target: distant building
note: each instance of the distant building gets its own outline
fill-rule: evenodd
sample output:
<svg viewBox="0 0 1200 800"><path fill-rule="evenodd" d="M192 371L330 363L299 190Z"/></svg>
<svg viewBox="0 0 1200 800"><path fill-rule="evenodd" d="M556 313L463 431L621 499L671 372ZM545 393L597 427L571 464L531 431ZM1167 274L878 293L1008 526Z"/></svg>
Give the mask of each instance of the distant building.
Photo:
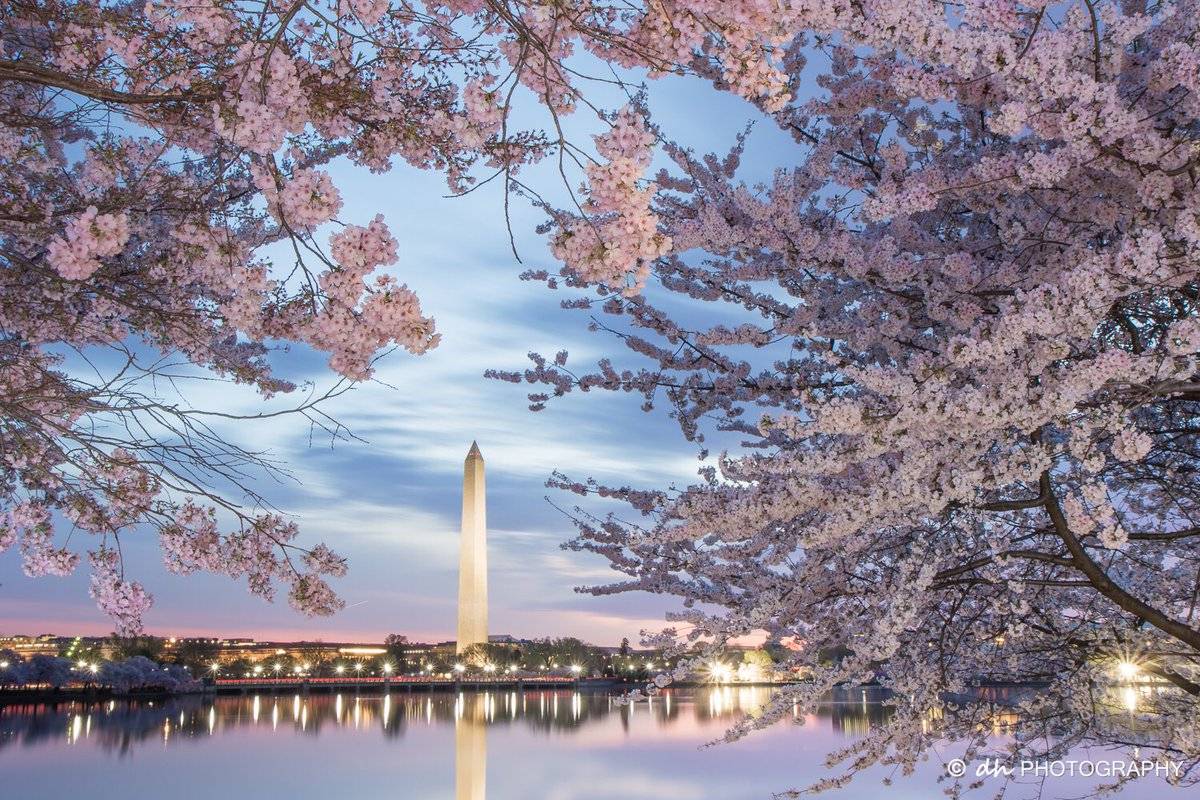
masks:
<svg viewBox="0 0 1200 800"><path fill-rule="evenodd" d="M508 634L497 634L487 636L489 644L490 643L520 644L522 641Z"/></svg>
<svg viewBox="0 0 1200 800"><path fill-rule="evenodd" d="M24 658L36 655L58 655L63 643L70 640L51 634L42 634L37 636L19 635L0 636L0 649L12 650Z"/></svg>

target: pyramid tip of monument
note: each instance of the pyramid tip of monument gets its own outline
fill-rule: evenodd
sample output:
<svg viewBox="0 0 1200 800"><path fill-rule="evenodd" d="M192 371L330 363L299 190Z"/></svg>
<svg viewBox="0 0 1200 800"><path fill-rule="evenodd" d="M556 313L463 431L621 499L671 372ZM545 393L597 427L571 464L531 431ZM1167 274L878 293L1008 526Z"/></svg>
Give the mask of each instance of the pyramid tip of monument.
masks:
<svg viewBox="0 0 1200 800"><path fill-rule="evenodd" d="M468 452L468 458L473 457L481 457L481 452L476 441L473 440L470 448Z"/></svg>

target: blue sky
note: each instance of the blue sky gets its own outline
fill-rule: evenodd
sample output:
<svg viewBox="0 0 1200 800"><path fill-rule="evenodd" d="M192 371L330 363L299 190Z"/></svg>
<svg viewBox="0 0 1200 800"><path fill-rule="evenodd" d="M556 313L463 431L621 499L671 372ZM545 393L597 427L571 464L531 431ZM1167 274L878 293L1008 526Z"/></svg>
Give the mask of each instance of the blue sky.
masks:
<svg viewBox="0 0 1200 800"><path fill-rule="evenodd" d="M577 594L573 588L617 578L600 559L559 549L573 533L570 523L546 501L545 480L555 468L576 476L651 487L694 480L697 448L685 442L663 409L642 414L637 397L590 394L565 397L537 415L526 410L526 387L483 379L487 368L523 369L527 352L569 349L573 365L589 364L609 353L630 364L612 341L587 332L585 314L560 310L558 294L517 278L525 268L557 268L535 228L543 215L517 198L512 222L524 265L511 256L498 184L462 198L448 198L442 177L401 165L382 176L338 162L332 168L346 203L338 218L362 225L381 212L400 244L400 261L389 270L414 289L444 336L441 346L422 357L395 352L379 368L376 382L363 384L323 407L366 442L339 442L332 448L297 416L229 428L229 436L242 445L267 449L293 471L296 482L258 481L256 489L301 525L303 543L323 541L350 559L350 574L335 584L348 608L333 618L306 619L280 602L270 605L250 596L242 584L216 576L173 577L165 572L151 536L123 539L130 570L156 597L146 621L150 633L372 640L395 631L418 641L453 638L457 568L457 537L462 461L473 439L480 442L488 478L491 632L522 636L575 635L603 644L636 637L641 628L658 628L674 600L642 594L601 597ZM26 579L14 549L0 557L0 632L106 633L112 627L87 597L85 569L68 578ZM752 106L694 80L671 78L651 86L650 109L666 130L697 150L724 152L755 112ZM748 181L765 180L795 145L765 121L753 134L744 169ZM327 386L332 381L320 354L296 348L275 358L283 374ZM252 412L262 401L231 386L200 386L190 394L196 406ZM553 198L563 193L549 165L533 170L526 179ZM587 144L596 122L580 113L572 139ZM555 502L570 507L578 498L558 493Z"/></svg>

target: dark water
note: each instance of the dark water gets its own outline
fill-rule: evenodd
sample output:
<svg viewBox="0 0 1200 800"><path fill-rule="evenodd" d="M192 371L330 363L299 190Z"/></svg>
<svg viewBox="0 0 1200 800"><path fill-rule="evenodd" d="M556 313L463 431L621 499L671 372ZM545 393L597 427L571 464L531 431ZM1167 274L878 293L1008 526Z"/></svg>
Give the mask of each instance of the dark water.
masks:
<svg viewBox="0 0 1200 800"><path fill-rule="evenodd" d="M827 775L823 756L883 721L883 707L867 698L829 703L816 715L801 717L735 743L702 749L744 714L756 712L768 698L768 688L719 688L674 691L631 707L605 695L569 691L363 695L269 695L210 698L188 697L161 702L0 706L0 799L83 798L95 800L159 797L181 800L220 798L374 800L379 797L448 800L760 800ZM926 800L940 796L940 763L884 788L879 770L826 797L873 800L881 796ZM1129 800L1182 799L1191 793L1147 780L1120 795ZM1076 796L1084 785L1068 779L1049 780L1045 797ZM1031 786L1022 786L1009 797L1030 796Z"/></svg>

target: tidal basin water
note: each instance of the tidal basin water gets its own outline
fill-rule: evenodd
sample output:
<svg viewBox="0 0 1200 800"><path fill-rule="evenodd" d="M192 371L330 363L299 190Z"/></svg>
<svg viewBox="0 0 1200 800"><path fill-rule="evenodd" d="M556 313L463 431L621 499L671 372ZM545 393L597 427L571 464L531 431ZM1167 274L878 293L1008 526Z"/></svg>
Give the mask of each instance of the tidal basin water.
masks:
<svg viewBox="0 0 1200 800"><path fill-rule="evenodd" d="M278 695L185 697L164 701L0 705L0 799L25 800L78 797L93 800L163 797L179 800L222 798L376 800L764 800L827 775L823 756L883 721L884 708L864 696L838 699L810 716L779 725L735 743L703 748L743 715L761 709L770 689L719 687L672 691L632 707L604 694L566 691ZM826 798L874 800L881 795L924 800L940 796L940 763L884 788L878 770ZM1133 800L1185 797L1156 780L1129 788L1119 796ZM1063 778L1044 784L1046 798L1074 796L1083 785ZM1008 797L1032 796L1032 788Z"/></svg>

